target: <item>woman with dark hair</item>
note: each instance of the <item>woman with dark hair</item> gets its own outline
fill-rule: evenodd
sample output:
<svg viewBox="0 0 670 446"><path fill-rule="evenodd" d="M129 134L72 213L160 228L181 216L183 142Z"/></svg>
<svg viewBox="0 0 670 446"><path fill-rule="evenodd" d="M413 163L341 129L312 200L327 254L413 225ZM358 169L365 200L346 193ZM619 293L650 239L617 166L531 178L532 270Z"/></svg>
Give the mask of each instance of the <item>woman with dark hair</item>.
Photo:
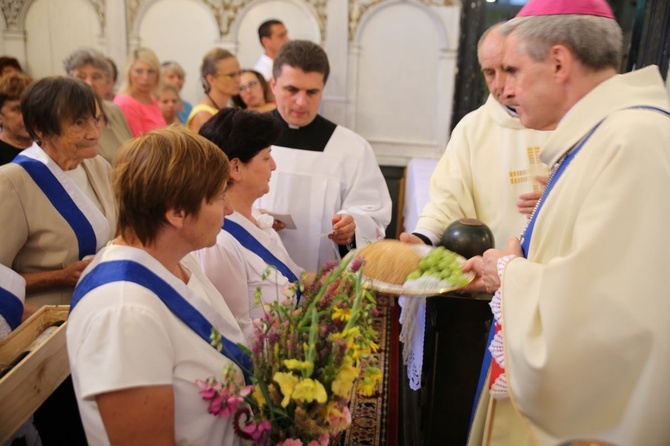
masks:
<svg viewBox="0 0 670 446"><path fill-rule="evenodd" d="M201 66L201 81L205 92L205 96L200 103L193 107L185 124L192 130L198 132L203 124L221 109L229 106L232 97L239 93L240 77L240 66L236 57L227 50L220 48L214 48L205 54Z"/></svg>
<svg viewBox="0 0 670 446"><path fill-rule="evenodd" d="M17 59L13 57L9 56L2 56L0 59L0 77L12 72L23 73L21 66Z"/></svg>
<svg viewBox="0 0 670 446"><path fill-rule="evenodd" d="M26 281L26 295L25 314L29 315L43 304L69 304L74 287L82 271L89 262L86 257L94 255L111 237L116 224L116 211L113 201L110 176L110 165L97 153L102 124L102 101L90 86L78 80L64 77L47 77L29 86L22 96L21 105L25 127L36 143L16 157L13 162L0 167L0 217L3 229L8 235L0 246L0 262L23 276Z"/></svg>
<svg viewBox="0 0 670 446"><path fill-rule="evenodd" d="M21 73L17 72L0 77L0 126L2 129L0 136L0 165L4 165L10 162L25 149L29 147L33 144L33 139L28 133L23 121L23 116L21 112L20 97L23 92L32 82L31 78Z"/></svg>
<svg viewBox="0 0 670 446"><path fill-rule="evenodd" d="M270 89L269 85L263 76L259 72L252 70L242 70L240 81L239 94L232 98L234 104L241 108L261 112L267 112L276 109L276 105Z"/></svg>
<svg viewBox="0 0 670 446"><path fill-rule="evenodd" d="M261 213L253 207L254 202L269 191L270 177L276 166L271 155L271 146L279 136L282 125L271 115L237 109L226 108L214 115L201 129L200 134L216 144L230 158L230 177L228 193L234 212L228 216L214 246L195 253L204 271L222 295L248 337L252 334L252 321L259 318L264 314L261 306L255 303L254 293L260 286L262 303L286 299L291 285L299 279L303 270L291 260L279 236L272 227L274 220L271 216ZM247 284L247 295L240 295L231 286L230 276L241 277ZM230 274L222 274L222 270L229 268ZM272 271L267 275L268 264Z"/></svg>

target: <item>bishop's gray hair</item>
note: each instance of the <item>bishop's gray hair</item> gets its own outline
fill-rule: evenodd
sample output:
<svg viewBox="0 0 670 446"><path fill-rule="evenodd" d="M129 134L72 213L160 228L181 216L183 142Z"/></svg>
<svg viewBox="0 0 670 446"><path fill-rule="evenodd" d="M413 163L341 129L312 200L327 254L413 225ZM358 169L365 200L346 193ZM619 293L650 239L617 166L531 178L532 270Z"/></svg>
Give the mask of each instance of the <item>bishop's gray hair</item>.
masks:
<svg viewBox="0 0 670 446"><path fill-rule="evenodd" d="M602 17L586 15L554 15L550 16L539 16L519 17L511 20L503 25L500 31L503 35L507 36L513 33L518 37L521 43L521 51L537 61L545 61L551 47L558 44L565 45L583 65L594 70L599 70L612 67L618 71L622 60L623 41L622 30L615 20Z"/></svg>

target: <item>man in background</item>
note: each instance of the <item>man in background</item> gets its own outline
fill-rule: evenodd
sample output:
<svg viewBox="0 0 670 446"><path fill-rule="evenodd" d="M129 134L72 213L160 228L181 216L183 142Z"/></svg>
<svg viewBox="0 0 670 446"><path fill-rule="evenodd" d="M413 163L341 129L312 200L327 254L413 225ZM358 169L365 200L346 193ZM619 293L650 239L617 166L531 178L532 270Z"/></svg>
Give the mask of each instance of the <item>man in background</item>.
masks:
<svg viewBox="0 0 670 446"><path fill-rule="evenodd" d="M276 98L277 108L273 113L282 123L282 134L271 150L278 167L270 179L270 192L259 200L260 207L276 213L290 214L297 229L286 228L279 232L289 254L296 263L307 270L315 271L328 260L337 260L355 246L360 247L385 237L386 227L391 219L392 204L387 187L371 146L359 135L318 115L324 87L329 75L329 63L325 51L313 42L297 40L286 43L274 61L273 75L270 84ZM285 218L274 216L285 224Z"/></svg>
<svg viewBox="0 0 670 446"><path fill-rule="evenodd" d="M263 52L254 66L254 70L260 73L269 81L272 75L273 61L279 51L284 44L289 41L288 33L283 23L278 20L273 19L263 22L258 29L258 34L260 42L264 52Z"/></svg>

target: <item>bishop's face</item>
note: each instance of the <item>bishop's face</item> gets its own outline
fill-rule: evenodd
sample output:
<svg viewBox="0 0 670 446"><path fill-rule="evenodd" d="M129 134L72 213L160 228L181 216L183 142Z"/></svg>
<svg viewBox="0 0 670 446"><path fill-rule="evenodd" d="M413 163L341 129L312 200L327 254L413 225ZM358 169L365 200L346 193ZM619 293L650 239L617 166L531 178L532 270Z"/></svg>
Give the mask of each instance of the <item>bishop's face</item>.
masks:
<svg viewBox="0 0 670 446"><path fill-rule="evenodd" d="M284 120L291 126L303 127L311 123L317 116L322 97L324 85L324 77L322 73L314 72L305 73L302 69L283 64L280 76L276 79L271 79L270 84L276 100L277 109Z"/></svg>
<svg viewBox="0 0 670 446"><path fill-rule="evenodd" d="M506 40L503 66L506 73L504 92L504 102L508 104L514 104L517 113L522 124L527 128L539 130L551 130L555 129L562 116L563 104L565 92L557 82L554 75L555 67L549 59L542 61L536 61L522 51L522 43L516 35L512 34Z"/></svg>

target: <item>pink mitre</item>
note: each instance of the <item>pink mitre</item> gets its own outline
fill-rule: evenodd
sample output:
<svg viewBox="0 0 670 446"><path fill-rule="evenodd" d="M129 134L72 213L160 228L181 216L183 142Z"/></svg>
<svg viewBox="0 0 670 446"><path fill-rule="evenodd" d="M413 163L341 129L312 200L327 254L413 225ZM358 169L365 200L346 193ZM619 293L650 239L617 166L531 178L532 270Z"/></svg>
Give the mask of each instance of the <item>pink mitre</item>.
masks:
<svg viewBox="0 0 670 446"><path fill-rule="evenodd" d="M615 19L615 17L608 3L604 0L530 0L519 12L516 17L556 15L566 15L570 14L579 15L589 15Z"/></svg>

